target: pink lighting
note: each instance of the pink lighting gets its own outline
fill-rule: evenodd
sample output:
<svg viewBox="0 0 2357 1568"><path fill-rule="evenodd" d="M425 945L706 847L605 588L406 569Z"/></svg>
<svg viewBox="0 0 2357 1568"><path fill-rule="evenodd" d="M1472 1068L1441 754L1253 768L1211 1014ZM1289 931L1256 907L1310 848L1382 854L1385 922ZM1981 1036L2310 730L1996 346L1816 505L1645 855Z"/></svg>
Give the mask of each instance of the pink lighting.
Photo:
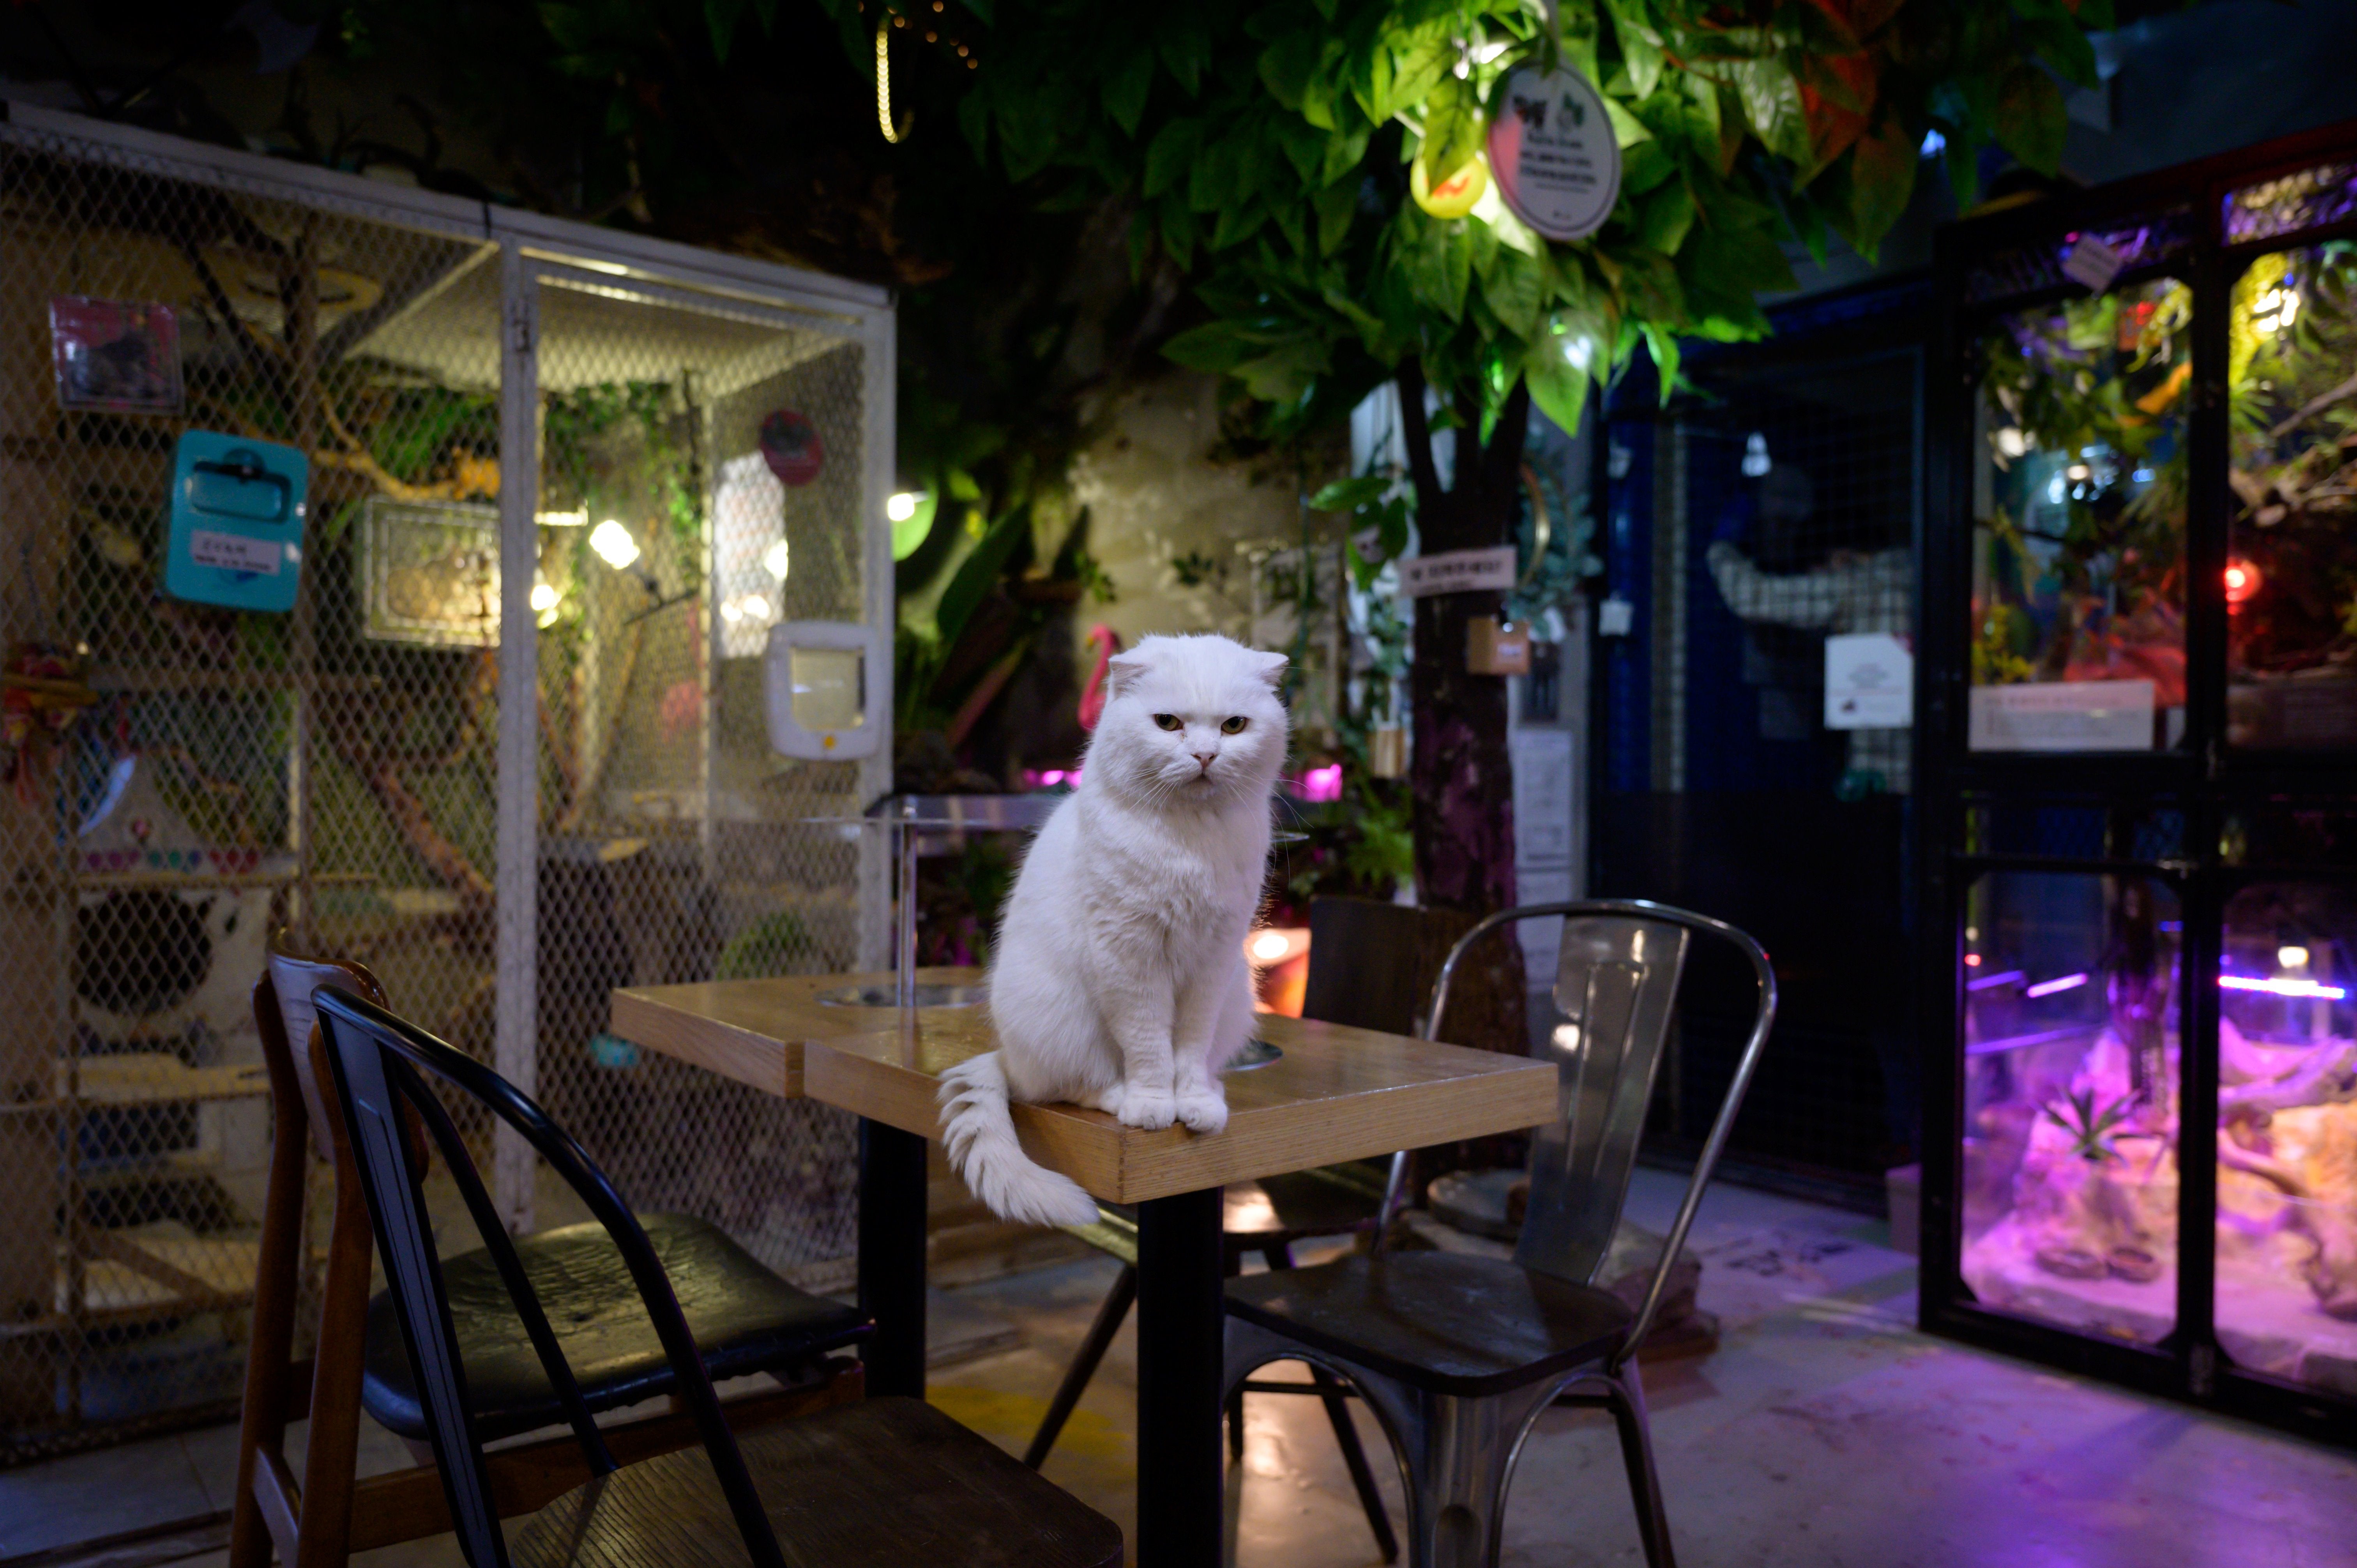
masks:
<svg viewBox="0 0 2357 1568"><path fill-rule="evenodd" d="M1075 768L1069 769L1024 769L1021 775L1026 790L1037 790L1066 787L1077 789L1082 781L1082 769Z"/></svg>
<svg viewBox="0 0 2357 1568"><path fill-rule="evenodd" d="M1304 801L1315 803L1339 801L1342 792L1342 767L1338 763L1305 769L1296 791Z"/></svg>
<svg viewBox="0 0 2357 1568"><path fill-rule="evenodd" d="M2039 998L2083 986L2088 983L2090 976L2083 972L2052 979L2025 987L2024 994L2026 998Z"/></svg>
<svg viewBox="0 0 2357 1568"><path fill-rule="evenodd" d="M2219 983L2222 989L2263 993L2278 996L2322 999L2335 1001L2345 1000L2349 993L2345 988L2327 985L2309 980L2221 975Z"/></svg>

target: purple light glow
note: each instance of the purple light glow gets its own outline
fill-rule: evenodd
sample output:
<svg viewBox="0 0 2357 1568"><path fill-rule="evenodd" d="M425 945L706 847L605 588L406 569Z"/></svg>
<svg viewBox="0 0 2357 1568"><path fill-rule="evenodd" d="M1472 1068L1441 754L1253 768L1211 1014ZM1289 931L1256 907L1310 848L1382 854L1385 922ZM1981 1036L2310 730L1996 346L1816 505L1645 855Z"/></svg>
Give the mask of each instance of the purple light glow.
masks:
<svg viewBox="0 0 2357 1568"><path fill-rule="evenodd" d="M1338 763L1305 769L1295 790L1305 802L1318 803L1338 801L1342 796L1342 768Z"/></svg>
<svg viewBox="0 0 2357 1568"><path fill-rule="evenodd" d="M2034 999L2077 988L2087 984L2090 975L2083 972L2051 979L2028 986L2024 993L2025 997Z"/></svg>
<svg viewBox="0 0 2357 1568"><path fill-rule="evenodd" d="M2345 1000L2349 993L2345 988L2325 985L2313 981L2276 978L2261 978L2234 975L2221 975L2219 983L2222 989L2263 993L2278 996L2324 999L2335 1001Z"/></svg>
<svg viewBox="0 0 2357 1568"><path fill-rule="evenodd" d="M1022 775L1025 789L1034 790L1061 787L1078 788L1081 783L1082 769L1077 768L1071 769L1024 769Z"/></svg>
<svg viewBox="0 0 2357 1568"><path fill-rule="evenodd" d="M1967 992L1978 992L2009 984L2018 983L2026 981L2026 973L2018 970L2011 970L1974 979L1966 983Z"/></svg>

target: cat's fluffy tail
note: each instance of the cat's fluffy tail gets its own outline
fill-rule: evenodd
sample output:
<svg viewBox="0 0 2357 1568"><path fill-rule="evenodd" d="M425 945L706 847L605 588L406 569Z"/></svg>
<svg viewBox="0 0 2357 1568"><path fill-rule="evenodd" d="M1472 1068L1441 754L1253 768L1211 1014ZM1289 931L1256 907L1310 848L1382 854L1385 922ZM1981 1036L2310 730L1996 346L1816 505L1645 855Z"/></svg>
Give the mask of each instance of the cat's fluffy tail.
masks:
<svg viewBox="0 0 2357 1568"><path fill-rule="evenodd" d="M943 1071L940 1091L944 1141L949 1160L969 1188L993 1213L1005 1219L1042 1226L1093 1224L1100 1218L1095 1200L1070 1178L1035 1164L1021 1149L1011 1120L1006 1082L997 1051L974 1057Z"/></svg>

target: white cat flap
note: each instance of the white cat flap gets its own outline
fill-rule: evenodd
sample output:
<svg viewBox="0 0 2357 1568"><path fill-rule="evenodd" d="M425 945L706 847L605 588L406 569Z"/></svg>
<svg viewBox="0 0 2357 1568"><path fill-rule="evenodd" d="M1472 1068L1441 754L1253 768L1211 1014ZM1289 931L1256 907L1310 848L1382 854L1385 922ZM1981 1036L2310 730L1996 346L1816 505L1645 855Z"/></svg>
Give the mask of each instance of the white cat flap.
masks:
<svg viewBox="0 0 2357 1568"><path fill-rule="evenodd" d="M870 628L846 623L791 620L770 628L764 664L765 703L769 737L773 750L790 757L818 760L866 758L877 753L887 725L872 705L886 682L872 680L869 671L890 655L881 637Z"/></svg>

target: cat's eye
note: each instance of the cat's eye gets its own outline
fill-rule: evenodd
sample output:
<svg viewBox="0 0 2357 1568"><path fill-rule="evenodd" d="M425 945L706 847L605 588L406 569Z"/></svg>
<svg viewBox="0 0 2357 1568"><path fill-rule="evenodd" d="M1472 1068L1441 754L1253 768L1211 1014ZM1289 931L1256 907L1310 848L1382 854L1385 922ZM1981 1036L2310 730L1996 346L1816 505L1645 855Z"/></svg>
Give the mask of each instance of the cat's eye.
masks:
<svg viewBox="0 0 2357 1568"><path fill-rule="evenodd" d="M1178 732L1183 726L1182 722L1178 715L1170 714L1157 714L1152 716L1158 727L1167 732Z"/></svg>
<svg viewBox="0 0 2357 1568"><path fill-rule="evenodd" d="M1246 716L1235 715L1224 719L1221 725L1222 733L1232 736L1242 733L1247 728L1249 721Z"/></svg>

